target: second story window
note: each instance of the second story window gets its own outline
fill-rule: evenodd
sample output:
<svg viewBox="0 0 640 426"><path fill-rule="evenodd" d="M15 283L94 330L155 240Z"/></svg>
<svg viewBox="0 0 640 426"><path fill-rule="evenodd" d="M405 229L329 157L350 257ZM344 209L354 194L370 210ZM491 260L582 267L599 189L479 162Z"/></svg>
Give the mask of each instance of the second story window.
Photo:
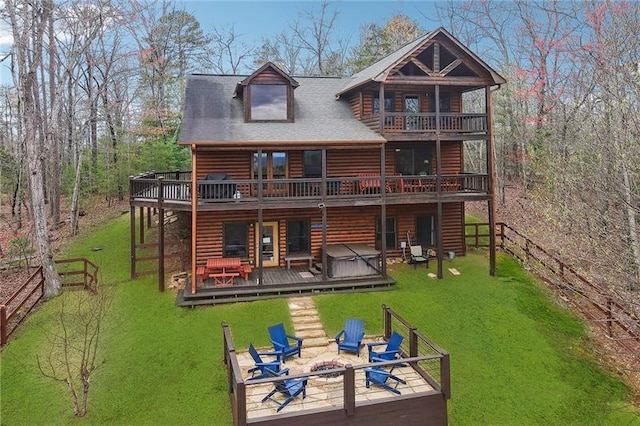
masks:
<svg viewBox="0 0 640 426"><path fill-rule="evenodd" d="M393 112L393 93L386 93L384 99L384 112ZM380 99L377 93L373 93L373 114L377 116L380 112Z"/></svg>
<svg viewBox="0 0 640 426"><path fill-rule="evenodd" d="M287 94L288 86L281 84L250 84L250 116L252 121L283 121L288 119L288 107Z"/></svg>
<svg viewBox="0 0 640 426"><path fill-rule="evenodd" d="M308 150L303 152L303 177L310 178L318 178L322 177L322 150Z"/></svg>

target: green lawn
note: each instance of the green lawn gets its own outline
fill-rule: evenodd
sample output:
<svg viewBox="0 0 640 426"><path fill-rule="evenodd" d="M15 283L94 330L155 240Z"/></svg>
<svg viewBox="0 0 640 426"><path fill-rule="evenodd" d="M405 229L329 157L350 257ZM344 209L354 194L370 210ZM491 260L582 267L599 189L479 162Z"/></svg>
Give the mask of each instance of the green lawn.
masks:
<svg viewBox="0 0 640 426"><path fill-rule="evenodd" d="M346 317L364 318L367 334L381 333L382 321L381 304L387 304L451 354L452 396L449 407L450 424L547 424L640 425L640 418L628 403L630 393L623 384L602 370L594 360L581 322L549 303L543 293L510 258L499 256L499 278L489 277L483 251L445 262L445 267L455 266L463 275L455 277L446 272L444 280L427 279L425 269L398 264L390 272L399 282L394 291L314 297L329 336L341 329ZM26 321L1 354L1 425L74 424L231 424L222 354L221 321L229 322L237 348L245 348L250 341L259 346L268 344L267 326L282 321L291 328L285 299L193 309L176 308L173 292L157 293L157 280L151 276L129 282L128 217L124 216L75 244L65 255L87 257L100 265L100 282L114 287L114 302L104 334L100 366L93 377L88 414L85 419L74 419L64 386L39 376L35 355L47 351L47 332L54 322L62 297L48 303Z"/></svg>

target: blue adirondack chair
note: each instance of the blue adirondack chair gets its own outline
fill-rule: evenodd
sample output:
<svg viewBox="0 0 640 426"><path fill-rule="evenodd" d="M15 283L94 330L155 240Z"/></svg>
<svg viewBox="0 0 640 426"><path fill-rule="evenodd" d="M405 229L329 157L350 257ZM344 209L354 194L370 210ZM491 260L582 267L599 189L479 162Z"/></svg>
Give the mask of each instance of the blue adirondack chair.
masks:
<svg viewBox="0 0 640 426"><path fill-rule="evenodd" d="M250 379L258 379L262 378L269 377L265 369L269 369L276 372L280 372L281 362L277 360L271 362L264 362L261 357L261 355L275 356L276 360L279 354L274 352L267 352L259 353L255 348L251 342L249 348L249 352L253 359L256 366L248 370L251 375ZM259 375L255 374L259 373Z"/></svg>
<svg viewBox="0 0 640 426"><path fill-rule="evenodd" d="M382 362L395 360L400 357L400 347L403 340L403 336L394 331L387 342L376 342L367 344L368 348L369 362ZM382 351L374 351L373 348L377 346L386 345L386 348Z"/></svg>
<svg viewBox="0 0 640 426"><path fill-rule="evenodd" d="M286 358L297 353L299 358L301 355L301 347L303 339L287 334L282 323L281 323L268 327L271 341L274 347L275 352L279 354L279 358L278 359L284 363ZM289 339L294 340L294 344L290 344Z"/></svg>
<svg viewBox="0 0 640 426"><path fill-rule="evenodd" d="M284 378L281 380L274 381L274 389L266 396L262 400L262 402L269 400L273 401L278 405L277 412L279 412L297 396L302 393L302 398L306 398L306 387L308 378L304 376L303 378L291 379ZM269 377L283 377L288 369L282 370L281 372L277 373L269 369L265 369ZM277 392L283 394L286 398L284 402L280 402L273 397Z"/></svg>
<svg viewBox="0 0 640 426"><path fill-rule="evenodd" d="M402 393L396 387L401 383L406 385L406 381L403 380L390 372L388 372L380 367L373 367L371 368L365 368L365 382L366 388L370 388L370 384L376 385L398 395ZM396 382L393 386L386 382L391 381Z"/></svg>
<svg viewBox="0 0 640 426"><path fill-rule="evenodd" d="M350 352L359 354L360 349L364 335L364 328L363 321L358 319L346 319L345 328L338 333L335 338L339 354L341 349Z"/></svg>

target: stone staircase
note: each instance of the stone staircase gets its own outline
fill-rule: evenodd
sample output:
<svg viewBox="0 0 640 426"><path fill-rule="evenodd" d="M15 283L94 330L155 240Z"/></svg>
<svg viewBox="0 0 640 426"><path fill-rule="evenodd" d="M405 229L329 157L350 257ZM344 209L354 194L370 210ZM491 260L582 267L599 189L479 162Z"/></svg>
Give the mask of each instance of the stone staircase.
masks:
<svg viewBox="0 0 640 426"><path fill-rule="evenodd" d="M330 341L323 328L314 303L311 297L296 297L288 299L288 304L294 328L295 335L304 339L304 348L326 348Z"/></svg>

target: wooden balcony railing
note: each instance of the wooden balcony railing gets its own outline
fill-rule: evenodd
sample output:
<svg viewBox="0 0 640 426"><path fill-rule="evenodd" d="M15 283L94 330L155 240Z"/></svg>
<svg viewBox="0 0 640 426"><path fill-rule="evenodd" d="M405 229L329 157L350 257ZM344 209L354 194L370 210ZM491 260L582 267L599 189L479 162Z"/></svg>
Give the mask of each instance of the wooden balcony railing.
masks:
<svg viewBox="0 0 640 426"><path fill-rule="evenodd" d="M321 179L317 178L281 179L267 179L262 181L262 191L257 181L248 179L202 180L198 183L198 198L201 203L230 202L265 201L343 199L355 199L381 196L383 188L388 199L398 198L413 194L442 194L467 193L488 194L488 176L484 174L471 174L408 176L389 175L385 177L384 184L381 176L376 174L363 174L356 176ZM130 178L130 192L132 200L157 200L177 202L191 202L192 184L190 180L176 179L166 179L164 173L158 173L155 178L148 174Z"/></svg>
<svg viewBox="0 0 640 426"><path fill-rule="evenodd" d="M434 132L438 131L448 133L479 133L488 131L488 125L487 114L475 113L440 113L439 118L439 129L435 113L414 113L386 112L384 120L383 131L387 133L415 133ZM362 120L368 123L374 123L379 119L379 115L375 115Z"/></svg>

